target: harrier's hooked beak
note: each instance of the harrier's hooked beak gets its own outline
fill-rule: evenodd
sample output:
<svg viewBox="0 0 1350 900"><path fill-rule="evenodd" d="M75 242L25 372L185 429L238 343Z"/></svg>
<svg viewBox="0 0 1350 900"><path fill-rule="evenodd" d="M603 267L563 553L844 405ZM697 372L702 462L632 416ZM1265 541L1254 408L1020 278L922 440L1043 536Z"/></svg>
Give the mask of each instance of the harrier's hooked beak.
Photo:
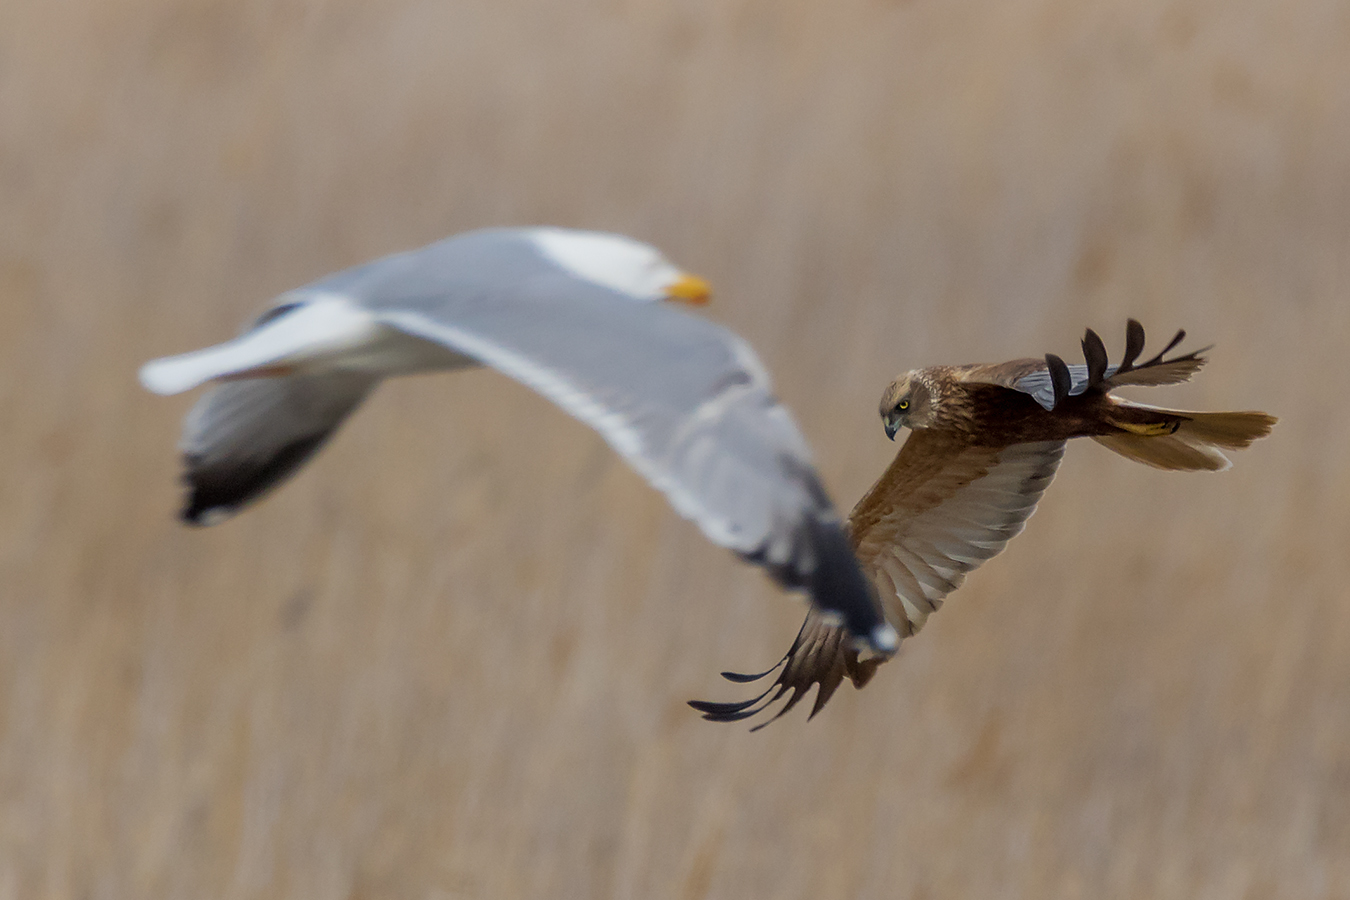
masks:
<svg viewBox="0 0 1350 900"><path fill-rule="evenodd" d="M892 414L884 417L884 426L887 437L894 442L895 436L901 426L898 415Z"/></svg>
<svg viewBox="0 0 1350 900"><path fill-rule="evenodd" d="M665 288L666 299L694 305L703 305L709 302L711 291L711 285L706 280L690 274L682 273L676 280Z"/></svg>

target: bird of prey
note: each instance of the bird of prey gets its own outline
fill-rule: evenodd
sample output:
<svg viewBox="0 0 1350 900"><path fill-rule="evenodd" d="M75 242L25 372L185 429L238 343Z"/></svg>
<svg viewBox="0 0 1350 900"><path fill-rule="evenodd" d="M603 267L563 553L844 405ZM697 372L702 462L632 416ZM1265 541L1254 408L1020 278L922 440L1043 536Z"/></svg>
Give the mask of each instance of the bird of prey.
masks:
<svg viewBox="0 0 1350 900"><path fill-rule="evenodd" d="M1137 362L1145 344L1142 325L1129 319L1124 354L1119 365L1110 365L1102 339L1089 328L1082 343L1086 365L1068 365L1054 354L996 364L930 367L902 374L885 389L879 409L886 433L891 440L903 425L913 430L890 466L854 508L848 521L853 548L880 594L888 619L903 637L914 634L970 571L997 554L1021 531L1056 471L1069 438L1090 437L1120 455L1161 469L1221 471L1231 464L1221 450L1243 448L1269 433L1277 419L1262 412L1190 412L1153 407L1114 398L1110 393L1120 387L1165 385L1187 381L1205 362L1205 349L1165 358L1186 336L1181 330L1161 353L1145 362ZM761 695L740 703L690 702L710 720L733 721L756 715L787 695L787 701L766 724L794 707L814 683L819 685L811 716L816 715L847 676L858 689L867 683L882 659L861 660L837 627L811 612L786 656L769 671L755 675L724 674L730 681L748 683L780 671L776 681Z"/></svg>
<svg viewBox="0 0 1350 900"><path fill-rule="evenodd" d="M805 590L819 616L857 637L847 644L871 659L894 652L898 641L850 547L845 529L817 476L806 441L772 390L770 379L750 346L731 331L653 300L706 302L708 283L680 271L652 247L618 235L553 228L473 231L333 274L283 295L234 341L145 364L139 375L146 389L167 395L216 382L186 416L180 443L189 491L182 517L188 524L211 525L281 482L312 456L384 377L406 373L487 365L532 388L590 426L712 541L767 569L782 586Z"/></svg>

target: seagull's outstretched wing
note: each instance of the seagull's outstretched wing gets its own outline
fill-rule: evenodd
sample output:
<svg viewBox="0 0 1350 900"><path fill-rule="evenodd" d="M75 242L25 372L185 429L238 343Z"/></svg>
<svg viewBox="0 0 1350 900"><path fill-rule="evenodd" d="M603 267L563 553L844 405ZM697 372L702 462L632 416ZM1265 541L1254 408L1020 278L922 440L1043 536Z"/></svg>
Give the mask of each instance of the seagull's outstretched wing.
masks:
<svg viewBox="0 0 1350 900"><path fill-rule="evenodd" d="M888 653L896 643L856 562L840 519L817 478L806 442L785 407L774 396L768 376L751 348L731 331L664 305L636 305L604 288L558 275L534 279L494 302L463 302L445 297L384 299L369 306L381 323L473 358L527 385L592 427L711 541L769 569L784 586L807 589L820 610L841 616L850 633L867 639L873 650Z"/></svg>
<svg viewBox="0 0 1350 900"><path fill-rule="evenodd" d="M147 364L140 376L149 389L170 394L213 380L267 378L257 387L218 386L190 413L183 442L194 490L187 515L207 521L211 502L226 512L278 482L306 459L380 378L390 374L482 363L528 385L592 427L711 540L768 569L784 586L806 589L818 611L841 622L874 653L891 653L898 642L852 552L843 524L817 478L806 442L771 388L768 376L749 345L724 328L651 300L707 286L675 269L650 248L616 236L548 229L499 229L466 234L325 277L280 299L284 302L233 343ZM198 474L221 489L197 499Z"/></svg>

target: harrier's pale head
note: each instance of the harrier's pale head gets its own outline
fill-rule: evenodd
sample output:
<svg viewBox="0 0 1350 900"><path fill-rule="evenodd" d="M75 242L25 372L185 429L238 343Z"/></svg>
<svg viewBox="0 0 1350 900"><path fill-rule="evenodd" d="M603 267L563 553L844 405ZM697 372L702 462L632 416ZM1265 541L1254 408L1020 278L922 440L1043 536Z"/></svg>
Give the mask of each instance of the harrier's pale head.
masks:
<svg viewBox="0 0 1350 900"><path fill-rule="evenodd" d="M913 370L898 377L886 389L882 397L879 410L888 437L893 440L902 426L917 429L930 427L933 423L937 409L937 394L925 372L919 370Z"/></svg>

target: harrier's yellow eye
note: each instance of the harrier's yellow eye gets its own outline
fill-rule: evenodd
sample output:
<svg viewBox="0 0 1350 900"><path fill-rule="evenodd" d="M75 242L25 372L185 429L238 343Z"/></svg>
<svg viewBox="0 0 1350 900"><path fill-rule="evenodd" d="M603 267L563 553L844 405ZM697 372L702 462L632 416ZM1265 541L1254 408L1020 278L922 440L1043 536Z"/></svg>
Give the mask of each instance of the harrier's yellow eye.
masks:
<svg viewBox="0 0 1350 900"><path fill-rule="evenodd" d="M897 405L897 409L903 411L909 408L909 400L901 400Z"/></svg>

